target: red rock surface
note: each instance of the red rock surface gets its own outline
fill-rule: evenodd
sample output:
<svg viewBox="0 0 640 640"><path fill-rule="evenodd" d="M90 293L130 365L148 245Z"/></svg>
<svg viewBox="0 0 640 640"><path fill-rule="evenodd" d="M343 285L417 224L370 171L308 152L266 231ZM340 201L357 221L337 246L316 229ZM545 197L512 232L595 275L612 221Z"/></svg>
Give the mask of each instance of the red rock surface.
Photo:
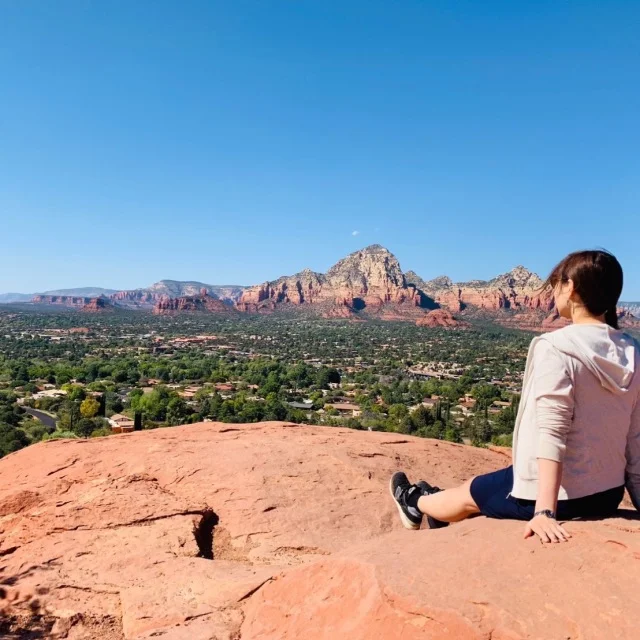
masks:
<svg viewBox="0 0 640 640"><path fill-rule="evenodd" d="M574 536L567 545L547 546L522 538L522 523L475 519L437 531L408 532L401 528L387 489L388 476L399 467L446 487L509 463L508 454L394 434L271 423L248 425L208 423L97 439L41 443L0 459L0 581L2 587L0 637L202 640L299 639L433 639L480 640L637 638L639 536L640 522L631 513L603 522L573 522L566 525Z"/></svg>
<svg viewBox="0 0 640 640"><path fill-rule="evenodd" d="M234 311L232 307L213 297L208 295L206 290L202 290L198 296L185 296L174 298L164 297L159 300L154 307L153 314L163 315L175 313L190 312L225 313L231 313Z"/></svg>
<svg viewBox="0 0 640 640"><path fill-rule="evenodd" d="M81 309L82 312L91 313L98 313L111 312L115 310L113 305L107 297L100 296L95 298L91 298Z"/></svg>
<svg viewBox="0 0 640 640"><path fill-rule="evenodd" d="M449 310L443 309L436 309L431 311L421 318L416 322L417 326L454 328L460 326L460 322L453 316Z"/></svg>

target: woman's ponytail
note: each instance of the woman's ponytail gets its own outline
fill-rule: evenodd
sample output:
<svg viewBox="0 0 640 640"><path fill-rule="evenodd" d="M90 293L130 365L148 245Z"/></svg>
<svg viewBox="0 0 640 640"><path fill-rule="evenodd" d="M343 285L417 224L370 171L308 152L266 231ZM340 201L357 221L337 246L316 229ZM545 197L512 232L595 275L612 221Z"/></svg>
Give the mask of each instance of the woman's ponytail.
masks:
<svg viewBox="0 0 640 640"><path fill-rule="evenodd" d="M618 318L616 307L614 307L605 312L605 322L610 326L615 329L619 329Z"/></svg>

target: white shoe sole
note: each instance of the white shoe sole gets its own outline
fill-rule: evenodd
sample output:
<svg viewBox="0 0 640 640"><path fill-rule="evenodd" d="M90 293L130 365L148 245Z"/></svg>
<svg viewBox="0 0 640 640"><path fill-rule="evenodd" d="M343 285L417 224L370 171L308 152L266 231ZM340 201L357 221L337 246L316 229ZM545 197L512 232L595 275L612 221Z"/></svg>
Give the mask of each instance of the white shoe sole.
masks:
<svg viewBox="0 0 640 640"><path fill-rule="evenodd" d="M405 528L411 530L419 530L421 525L417 525L409 520L403 511L401 506L395 498L393 491L392 478L389 483L389 488L390 494L398 510L400 517L402 523Z"/></svg>

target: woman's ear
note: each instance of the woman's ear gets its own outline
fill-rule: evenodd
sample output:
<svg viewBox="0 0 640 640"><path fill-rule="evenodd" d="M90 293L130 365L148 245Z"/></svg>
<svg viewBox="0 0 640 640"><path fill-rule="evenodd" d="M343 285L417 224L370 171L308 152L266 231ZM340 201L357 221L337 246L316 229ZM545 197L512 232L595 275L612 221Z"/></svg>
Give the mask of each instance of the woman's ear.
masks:
<svg viewBox="0 0 640 640"><path fill-rule="evenodd" d="M575 291L573 279L569 278L566 283L565 285L566 289L567 297L569 300L573 300Z"/></svg>

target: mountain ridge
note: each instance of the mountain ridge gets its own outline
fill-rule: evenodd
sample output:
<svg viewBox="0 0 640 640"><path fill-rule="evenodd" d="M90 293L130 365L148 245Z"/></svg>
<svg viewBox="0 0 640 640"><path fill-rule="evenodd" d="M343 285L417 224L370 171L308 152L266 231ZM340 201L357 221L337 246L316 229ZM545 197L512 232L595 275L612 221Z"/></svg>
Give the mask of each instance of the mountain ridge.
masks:
<svg viewBox="0 0 640 640"><path fill-rule="evenodd" d="M432 309L443 306L455 312L461 312L469 305L490 309L513 309L524 308L550 311L553 305L551 296L541 290L542 281L538 275L520 265L487 281L479 280L456 284L447 276L440 276L427 282L414 271L403 272L397 259L390 251L376 243L354 252L341 259L324 274L308 270L246 288L236 305L243 311L273 311L284 304L302 305L320 303L331 304L359 311L368 307L378 308L390 304Z"/></svg>
<svg viewBox="0 0 640 640"><path fill-rule="evenodd" d="M305 268L292 275L286 275L251 286L229 285L211 285L197 281L160 280L147 287L94 296L63 295L65 291L78 292L114 291L106 289L85 287L32 297L33 303L63 306L86 311L102 311L118 308L166 314L189 312L223 313L231 309L246 313L273 313L284 309L303 310L322 317L355 319L373 317L385 320L411 320L427 326L445 322L444 316L424 321L425 315L436 309L446 310L450 314L464 314L470 317L491 317L501 324L536 330L558 324L550 316L554 308L552 295L543 289L543 280L521 264L488 280L473 280L456 283L446 274L426 281L414 271L403 272L397 257L379 243L355 251L340 259L324 273ZM621 303L621 317L626 324L633 321L633 313L640 313L640 304ZM459 319L446 317L446 323L452 325Z"/></svg>

